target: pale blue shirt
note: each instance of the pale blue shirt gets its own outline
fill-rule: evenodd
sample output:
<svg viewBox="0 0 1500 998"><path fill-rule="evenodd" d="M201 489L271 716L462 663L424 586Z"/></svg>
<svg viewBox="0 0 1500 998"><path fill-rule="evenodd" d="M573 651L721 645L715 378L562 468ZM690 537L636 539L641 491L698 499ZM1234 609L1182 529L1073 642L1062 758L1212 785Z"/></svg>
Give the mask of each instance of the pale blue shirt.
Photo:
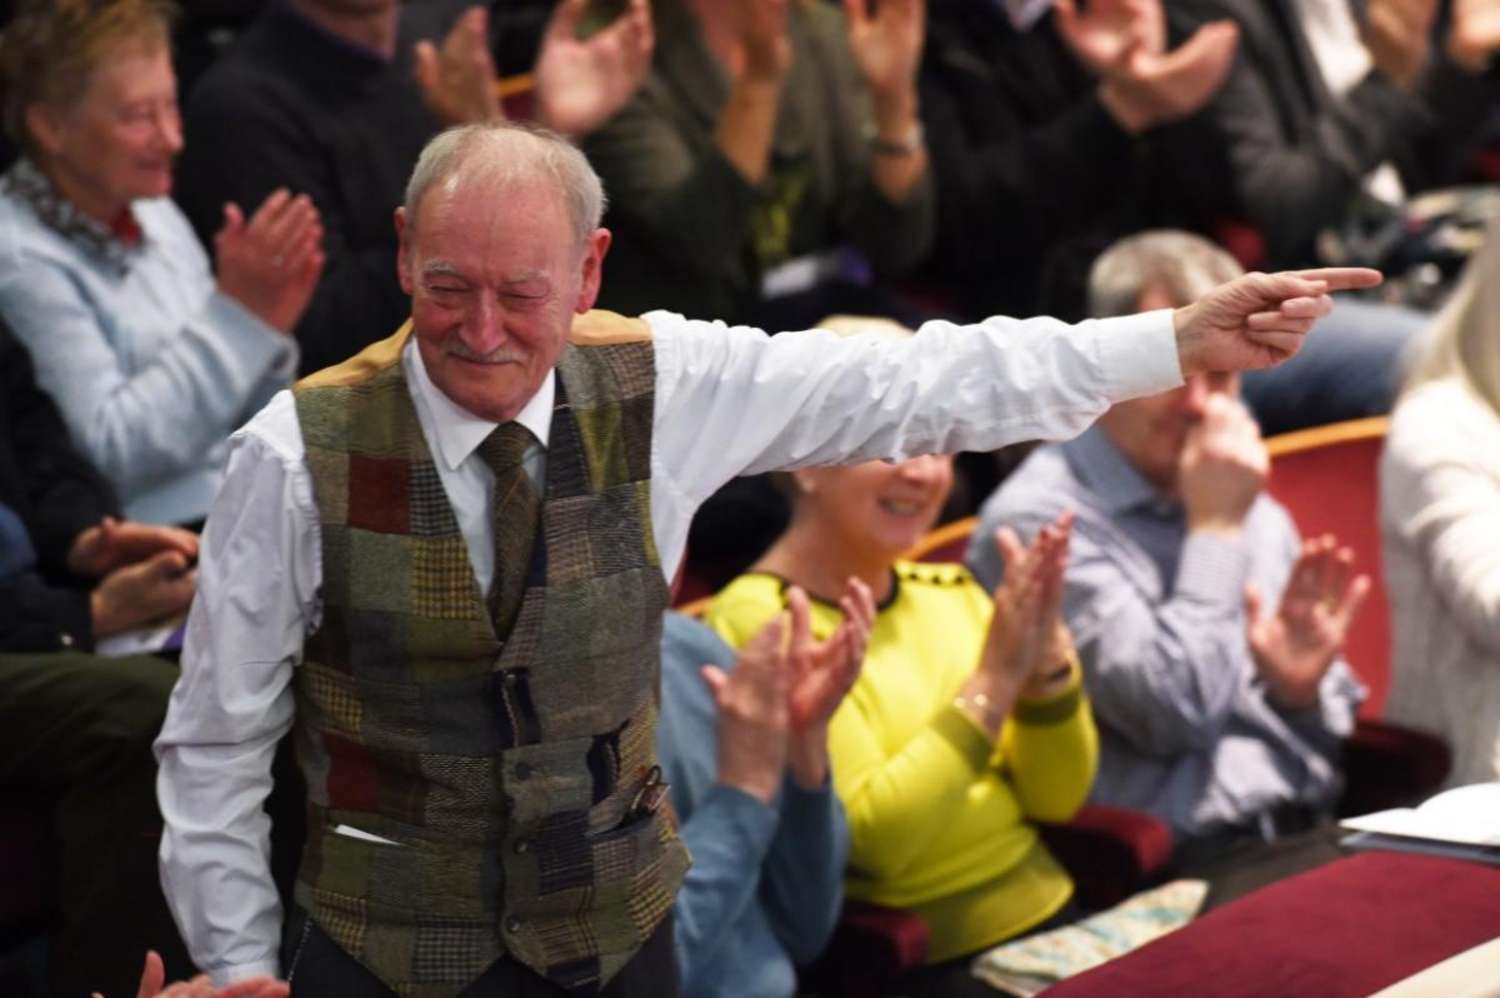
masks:
<svg viewBox="0 0 1500 998"><path fill-rule="evenodd" d="M717 708L699 669L711 663L730 673L737 659L733 650L711 630L693 619L670 612L663 623L661 705L657 737L658 755L693 863L674 903L674 945L683 998L789 998L796 993L796 966L812 962L821 952L836 926L843 898L842 880L850 846L845 814L830 780L816 790L803 789L788 775L770 804L717 780Z"/></svg>
<svg viewBox="0 0 1500 998"><path fill-rule="evenodd" d="M0 192L0 312L32 355L39 385L54 398L77 445L112 482L129 518L155 523L186 523L204 518L222 478L228 451L227 437L293 379L298 357L296 345L218 290L204 251L179 209L167 198L135 201L130 207L143 235L138 245L109 259L44 222L29 204L8 192Z"/></svg>
<svg viewBox="0 0 1500 998"><path fill-rule="evenodd" d="M971 327L932 321L913 337L845 336L822 330L771 337L758 330L650 312L656 371L649 494L652 532L665 580L672 579L682 558L692 516L707 497L736 475L786 468L998 447L1025 439L1063 439L1079 432L1116 400L1161 392L1182 383L1171 311L1068 325L1049 319L991 319ZM220 986L258 973L277 974L281 908L269 871L268 820L263 810L276 743L291 727L296 702L290 685L307 637L320 625L321 529L292 394L282 393L233 438L228 473L203 537L196 598L189 618L179 679L158 741L158 795L164 821L161 855L163 888L193 959ZM418 350L409 343L401 356L419 423L466 544L477 585L485 592L492 576L491 473L474 451L495 425L454 405L429 379ZM538 439L527 470L536 477L545 461L554 374L515 418Z"/></svg>
<svg viewBox="0 0 1500 998"><path fill-rule="evenodd" d="M1340 788L1339 743L1349 732L1365 692L1342 660L1336 661L1322 681L1318 706L1300 711L1283 710L1268 696L1249 651L1244 594L1247 582L1257 583L1267 612L1276 608L1301 546L1286 509L1264 494L1255 499L1238 540L1188 531L1182 505L1157 493L1097 426L1070 443L1036 450L984 505L967 560L980 582L992 590L1004 571L992 534L1006 524L1027 538L1066 509L1076 512L1063 607L1079 651L1100 737L1100 760L1091 800L1151 813L1169 824L1178 838L1235 828L1255 828L1262 816L1281 804L1330 805Z"/></svg>

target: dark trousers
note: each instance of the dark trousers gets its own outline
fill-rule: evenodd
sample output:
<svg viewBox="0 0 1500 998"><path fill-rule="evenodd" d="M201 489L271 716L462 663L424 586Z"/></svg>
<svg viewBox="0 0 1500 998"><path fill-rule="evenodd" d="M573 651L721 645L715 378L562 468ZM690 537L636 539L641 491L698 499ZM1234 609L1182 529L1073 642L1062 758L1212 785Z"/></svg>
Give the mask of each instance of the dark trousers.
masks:
<svg viewBox="0 0 1500 998"><path fill-rule="evenodd" d="M77 653L0 656L0 783L9 806L44 808L55 814L60 879L48 961L51 993L74 998L96 991L110 996L135 995L147 948L163 953L171 980L192 975L191 966L163 898L156 864L161 828L154 787L156 767L150 750L179 671L175 664L156 657L105 658Z"/></svg>
<svg viewBox="0 0 1500 998"><path fill-rule="evenodd" d="M291 985L292 998L391 998L395 993L334 942L298 907L289 910L282 956L283 971ZM630 962L598 993L599 998L675 998L680 989L673 949L673 924L670 912ZM576 998L573 994L515 961L504 957L492 965L479 979L459 993L461 998Z"/></svg>

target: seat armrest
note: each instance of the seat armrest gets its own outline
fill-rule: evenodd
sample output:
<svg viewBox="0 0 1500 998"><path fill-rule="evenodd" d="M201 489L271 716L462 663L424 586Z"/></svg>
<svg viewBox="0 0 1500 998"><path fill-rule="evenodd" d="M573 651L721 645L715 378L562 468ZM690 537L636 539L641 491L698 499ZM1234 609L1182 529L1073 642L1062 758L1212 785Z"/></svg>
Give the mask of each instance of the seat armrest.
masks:
<svg viewBox="0 0 1500 998"><path fill-rule="evenodd" d="M1165 823L1147 813L1096 804L1083 806L1069 823L1041 825L1042 838L1051 852L1068 871L1074 880L1077 900L1086 909L1099 909L1115 904L1147 885L1153 877L1164 869L1171 855L1173 844L1170 830Z"/></svg>
<svg viewBox="0 0 1500 998"><path fill-rule="evenodd" d="M914 912L889 908L854 900L847 900L835 931L820 959L803 973L803 989L821 994L855 997L887 994L903 975L924 966L928 950L929 931L925 920Z"/></svg>
<svg viewBox="0 0 1500 998"><path fill-rule="evenodd" d="M1382 721L1359 719L1352 734L1343 742L1343 766L1347 784L1337 809L1342 817L1419 803L1438 789L1451 769L1451 753L1444 740L1434 735Z"/></svg>

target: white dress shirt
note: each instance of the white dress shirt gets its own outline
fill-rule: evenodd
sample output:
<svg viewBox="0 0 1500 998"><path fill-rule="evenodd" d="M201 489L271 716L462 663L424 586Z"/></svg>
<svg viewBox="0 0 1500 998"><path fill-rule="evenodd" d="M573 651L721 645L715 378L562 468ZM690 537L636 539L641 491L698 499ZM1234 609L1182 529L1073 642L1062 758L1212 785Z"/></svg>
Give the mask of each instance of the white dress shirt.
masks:
<svg viewBox="0 0 1500 998"><path fill-rule="evenodd" d="M1067 325L1050 319L991 319L974 327L932 322L908 340L813 331L770 337L760 331L651 312L656 371L650 494L651 521L665 579L675 576L693 514L705 499L735 475L787 468L999 447L1022 440L1071 438L1116 401L1169 389L1181 383L1171 312ZM220 986L254 974L277 974L281 909L268 867L268 819L263 810L275 746L293 723L292 670L301 662L304 640L319 625L320 526L292 395L284 391L232 439L228 472L202 540L198 593L189 620L181 671L156 748L160 764L158 790L165 826L160 855L164 890L193 958ZM489 513L492 476L473 451L495 425L458 408L433 386L412 343L402 357L423 432L469 550L477 582L486 591L493 571ZM550 379L517 418L541 443L528 458L528 472L540 482L555 387Z"/></svg>

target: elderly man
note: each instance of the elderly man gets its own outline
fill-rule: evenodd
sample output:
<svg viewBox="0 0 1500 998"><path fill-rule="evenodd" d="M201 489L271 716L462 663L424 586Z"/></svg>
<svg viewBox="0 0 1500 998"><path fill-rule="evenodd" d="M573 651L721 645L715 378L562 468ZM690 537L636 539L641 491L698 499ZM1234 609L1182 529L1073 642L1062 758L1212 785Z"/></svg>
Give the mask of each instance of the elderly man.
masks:
<svg viewBox="0 0 1500 998"><path fill-rule="evenodd" d="M1236 842L1300 830L1324 815L1339 788L1338 747L1364 694L1337 653L1369 581L1352 570L1352 554L1325 537L1302 544L1286 511L1263 492L1268 459L1255 424L1237 398L1237 374L1199 372L1174 390L1116 405L1079 439L1035 451L986 504L968 556L977 576L993 588L1003 570L988 538L1001 523L1032 533L1067 509L1077 512L1064 608L1078 645L1101 734L1101 759L1094 800L1149 811L1171 825L1184 862L1207 857ZM1182 233L1154 232L1123 240L1098 260L1090 277L1093 314L1114 315L1181 302L1240 273L1232 258L1202 239Z"/></svg>
<svg viewBox="0 0 1500 998"><path fill-rule="evenodd" d="M688 860L662 802L653 748L661 619L693 509L722 482L744 472L1071 436L1117 399L1170 389L1186 374L1272 363L1296 349L1335 289L1378 281L1369 270L1242 278L1187 308L1069 328L1049 319L930 326L906 342L818 333L779 337L655 312L639 320L592 312L611 233L598 227L604 192L580 152L555 137L497 123L447 131L423 151L398 214L400 283L413 296L411 326L277 398L241 431L207 535L179 683L159 743L163 879L196 960L220 982L278 969L313 994L672 994L670 911ZM309 832L284 963L276 956L282 913L266 869L264 799L272 748L293 723L309 791Z"/></svg>

